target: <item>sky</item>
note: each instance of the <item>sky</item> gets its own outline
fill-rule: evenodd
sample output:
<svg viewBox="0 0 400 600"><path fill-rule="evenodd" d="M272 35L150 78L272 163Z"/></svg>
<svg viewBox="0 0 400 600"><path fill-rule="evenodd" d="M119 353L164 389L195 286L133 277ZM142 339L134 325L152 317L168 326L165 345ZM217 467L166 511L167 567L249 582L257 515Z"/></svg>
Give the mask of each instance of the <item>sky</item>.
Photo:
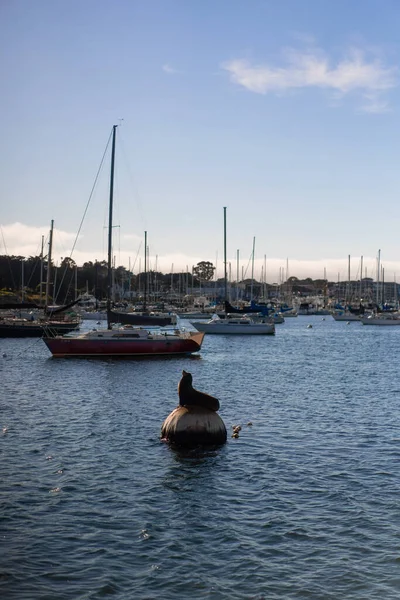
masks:
<svg viewBox="0 0 400 600"><path fill-rule="evenodd" d="M203 0L199 2L181 0L2 0L0 7L0 226L0 254L38 256L43 235L46 250L51 219L55 226L53 253L56 262L69 255L78 263L106 259L110 155L108 149L96 180L113 124L117 124L116 167L113 248L115 262L137 271L144 268L144 231L147 235L149 267L166 273L185 271L204 259L215 264L217 277L223 275L224 245L224 210L226 206L227 258L232 276L251 277L254 244L254 275L271 283L293 276L343 280L360 277L363 256L363 275L375 277L379 250L386 281L400 278L399 228L400 156L400 3L396 0Z"/></svg>

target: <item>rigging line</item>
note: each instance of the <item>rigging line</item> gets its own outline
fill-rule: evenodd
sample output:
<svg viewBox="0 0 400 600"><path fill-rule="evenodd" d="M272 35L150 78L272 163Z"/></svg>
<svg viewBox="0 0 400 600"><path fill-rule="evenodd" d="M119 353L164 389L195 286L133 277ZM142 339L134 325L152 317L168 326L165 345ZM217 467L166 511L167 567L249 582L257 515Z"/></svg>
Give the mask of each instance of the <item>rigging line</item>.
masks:
<svg viewBox="0 0 400 600"><path fill-rule="evenodd" d="M140 242L137 252L134 262L132 266L131 272L133 273L138 257L139 253L141 248L142 242Z"/></svg>
<svg viewBox="0 0 400 600"><path fill-rule="evenodd" d="M246 268L244 272L244 276L248 275L247 274L248 269L251 262L253 256L253 252L252 252L248 261Z"/></svg>
<svg viewBox="0 0 400 600"><path fill-rule="evenodd" d="M113 130L111 130L110 135L107 142L96 176L83 214L78 230L77 234L75 239L70 253L69 258L71 258L73 253L87 212L99 177L105 158L112 136ZM67 266L63 274L59 289L62 284L64 280L66 273ZM56 301L57 297L53 300Z"/></svg>
<svg viewBox="0 0 400 600"><path fill-rule="evenodd" d="M1 233L5 250L7 259L8 266L10 271L12 281L14 289L18 288L17 287L15 284L15 282L11 266L11 261L8 252L4 237L3 228L0 226Z"/></svg>
<svg viewBox="0 0 400 600"><path fill-rule="evenodd" d="M145 229L147 229L146 221L146 217L144 213L143 205L140 194L131 170L127 157L123 136L120 131L119 140L119 145L121 149L122 158L123 158L127 172L129 177L133 192L133 197L136 201L139 210L139 214L144 225Z"/></svg>
<svg viewBox="0 0 400 600"><path fill-rule="evenodd" d="M75 274L73 270L70 277L70 280L68 284L65 296L67 298L70 292L71 288L73 289L74 279L75 281ZM60 289L59 291L61 291Z"/></svg>

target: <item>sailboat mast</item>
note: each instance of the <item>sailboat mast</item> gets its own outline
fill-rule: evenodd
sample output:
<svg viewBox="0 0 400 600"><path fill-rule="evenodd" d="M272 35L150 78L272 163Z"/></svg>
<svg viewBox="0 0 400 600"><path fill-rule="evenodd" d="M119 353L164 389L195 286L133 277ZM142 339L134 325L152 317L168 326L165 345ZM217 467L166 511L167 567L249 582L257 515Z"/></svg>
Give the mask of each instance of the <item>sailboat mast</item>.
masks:
<svg viewBox="0 0 400 600"><path fill-rule="evenodd" d="M226 207L223 207L224 213L224 300L226 303L228 298L227 289L227 260L226 239Z"/></svg>
<svg viewBox="0 0 400 600"><path fill-rule="evenodd" d="M41 257L40 266L40 278L39 295L40 299L39 303L41 307L42 305L43 285L43 255L44 241L44 237L42 234L41 245L41 250L40 259Z"/></svg>
<svg viewBox="0 0 400 600"><path fill-rule="evenodd" d="M252 276L251 285L251 302L253 299L253 295L254 277L254 268L255 250L255 237L253 237L253 242L252 261L252 273L251 278Z"/></svg>
<svg viewBox="0 0 400 600"><path fill-rule="evenodd" d="M376 303L378 306L379 302L379 293L380 273L380 255L381 251L379 248L378 252L377 263L377 271L376 290Z"/></svg>
<svg viewBox="0 0 400 600"><path fill-rule="evenodd" d="M116 131L117 125L113 125L111 161L110 184L109 202L108 245L108 269L107 292L107 325L108 329L111 329L110 313L111 307L112 274L112 234L113 212L114 177L115 155L115 149Z"/></svg>
<svg viewBox="0 0 400 600"><path fill-rule="evenodd" d="M351 300L351 294L350 285L351 287L350 280L351 276L350 269L350 262L351 258L349 254L348 257L348 284L347 293L346 304L350 304Z"/></svg>
<svg viewBox="0 0 400 600"><path fill-rule="evenodd" d="M47 308L49 300L50 290L51 265L52 255L53 228L54 224L54 220L51 220L51 224L48 247L49 247L48 251L47 270L46 286L45 297L45 307Z"/></svg>
<svg viewBox="0 0 400 600"><path fill-rule="evenodd" d="M144 293L143 310L146 311L147 297L148 290L147 265L147 231L145 231L144 234L144 276L145 280L144 285Z"/></svg>
<svg viewBox="0 0 400 600"><path fill-rule="evenodd" d="M240 278L239 269L239 248L237 251L237 272L236 291L236 301L238 304L239 296L239 276Z"/></svg>

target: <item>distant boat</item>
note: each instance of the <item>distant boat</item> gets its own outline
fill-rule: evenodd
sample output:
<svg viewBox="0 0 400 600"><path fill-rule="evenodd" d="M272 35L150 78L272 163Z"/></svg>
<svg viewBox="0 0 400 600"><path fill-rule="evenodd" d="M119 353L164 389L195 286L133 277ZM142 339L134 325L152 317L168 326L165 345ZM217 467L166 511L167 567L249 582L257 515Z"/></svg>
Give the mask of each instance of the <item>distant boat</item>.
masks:
<svg viewBox="0 0 400 600"><path fill-rule="evenodd" d="M48 292L50 281L53 222L52 220L51 225L49 247L45 305L41 306L33 302L9 303L4 303L0 304L0 338L17 338L51 336L61 335L72 332L80 327L81 319L75 312L68 312L77 302L76 300L64 306L48 306Z"/></svg>
<svg viewBox="0 0 400 600"><path fill-rule="evenodd" d="M192 324L197 331L209 334L247 335L275 335L275 324L266 318L257 318L251 315L226 314L226 318L221 319L217 314L209 322L193 322Z"/></svg>
<svg viewBox="0 0 400 600"><path fill-rule="evenodd" d="M359 314L355 314L349 311L343 310L345 311L336 311L331 313L334 320L337 321L357 321L359 322L361 317Z"/></svg>
<svg viewBox="0 0 400 600"><path fill-rule="evenodd" d="M275 335L275 325L268 316L259 315L259 311L250 311L258 314L243 314L241 309L236 309L227 301L227 279L226 244L226 207L224 207L224 279L225 299L224 301L225 315L220 316L215 314L209 322L192 322L193 327L198 331L209 334L264 335Z"/></svg>
<svg viewBox="0 0 400 600"><path fill-rule="evenodd" d="M66 320L55 320L47 319L39 320L22 318L10 316L0 317L0 338L15 338L38 337L46 336L50 337L58 335L63 335L72 332L78 328L80 322L75 319L70 321Z"/></svg>
<svg viewBox="0 0 400 600"><path fill-rule="evenodd" d="M400 325L400 313L386 312L388 313L382 312L383 313L378 313L370 315L366 317L360 317L360 321L361 321L363 325L388 326L395 326Z"/></svg>
<svg viewBox="0 0 400 600"><path fill-rule="evenodd" d="M107 297L107 330L93 330L77 336L53 337L42 338L54 357L123 357L187 355L197 352L201 349L204 333L183 330L179 328L171 330L148 330L144 327L135 327L131 325L113 328L111 316L112 262L112 245L114 174L116 130L117 126L113 126L112 137L111 166L109 204L108 239L108 274Z"/></svg>

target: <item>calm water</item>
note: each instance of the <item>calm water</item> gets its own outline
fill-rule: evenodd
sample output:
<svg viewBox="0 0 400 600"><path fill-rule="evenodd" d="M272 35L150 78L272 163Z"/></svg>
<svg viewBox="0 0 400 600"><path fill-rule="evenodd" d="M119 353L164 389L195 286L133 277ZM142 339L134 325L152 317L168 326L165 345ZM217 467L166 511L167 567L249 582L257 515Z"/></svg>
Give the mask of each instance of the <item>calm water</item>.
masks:
<svg viewBox="0 0 400 600"><path fill-rule="evenodd" d="M331 317L298 317L276 327L276 338L206 336L200 358L103 361L52 359L41 340L0 340L1 553L0 558L0 597L5 600L92 600L109 597L120 600L241 599L400 599L400 389L399 370L400 328L382 328L334 322ZM194 386L219 398L225 425L242 424L241 435L218 450L200 453L176 453L158 439L162 421L177 404L177 386L183 367L193 373Z"/></svg>

